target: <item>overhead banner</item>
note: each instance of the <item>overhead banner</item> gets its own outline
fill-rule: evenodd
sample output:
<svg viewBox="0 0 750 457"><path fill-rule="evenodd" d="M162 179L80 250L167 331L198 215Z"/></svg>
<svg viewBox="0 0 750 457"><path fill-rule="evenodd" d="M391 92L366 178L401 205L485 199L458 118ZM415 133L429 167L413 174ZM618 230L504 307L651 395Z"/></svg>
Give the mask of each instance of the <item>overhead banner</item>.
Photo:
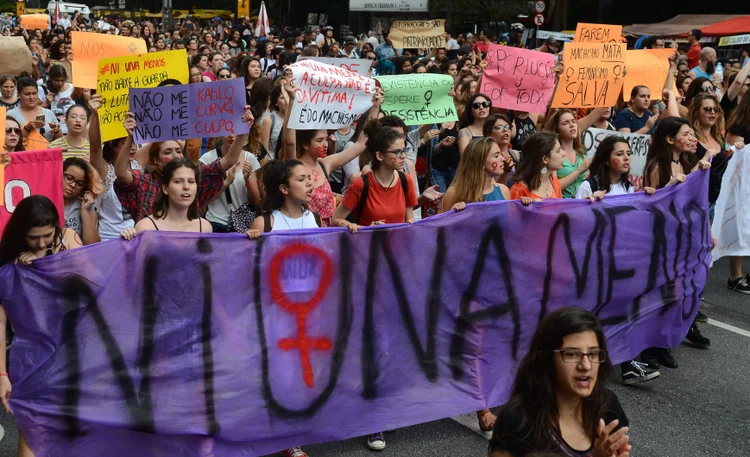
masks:
<svg viewBox="0 0 750 457"><path fill-rule="evenodd" d="M381 109L389 115L394 115L402 119L408 125L420 125L446 122L458 120L454 102L450 92L454 82L450 75L422 74L411 74L374 77L380 84L385 96Z"/></svg>
<svg viewBox="0 0 750 457"><path fill-rule="evenodd" d="M722 37L719 40L718 46L726 46L741 45L750 44L750 34L744 34L746 35L741 35Z"/></svg>
<svg viewBox="0 0 750 457"><path fill-rule="evenodd" d="M25 72L31 73L32 69L32 55L23 37L19 36L8 37L6 36L0 36L0 60L3 64L2 73L17 76Z"/></svg>
<svg viewBox="0 0 750 457"><path fill-rule="evenodd" d="M445 36L445 19L428 20L393 21L390 30L390 36L394 48L445 48L447 43Z"/></svg>
<svg viewBox="0 0 750 457"><path fill-rule="evenodd" d="M750 144L741 150L734 152L728 162L722 180L721 190L716 204L714 217L712 225L712 234L717 240L717 245L713 252L712 262L724 256L750 256L750 212L748 212L748 196L750 196L750 176L747 171L750 166Z"/></svg>
<svg viewBox="0 0 750 457"><path fill-rule="evenodd" d="M616 135L625 139L628 143L631 149L630 162L631 163L629 176L635 192L642 190L644 182L643 173L645 168L647 155L651 142L651 136L646 134L628 133L596 128L590 128L583 132L581 139L582 145L587 150L587 158L592 159L602 140L610 136Z"/></svg>
<svg viewBox="0 0 750 457"><path fill-rule="evenodd" d="M0 206L0 237L17 204L23 199L31 195L45 195L56 205L60 215L60 220L64 221L63 217L64 211L62 189L63 182L62 157L62 150L58 148L34 151L10 152L11 164L4 168L4 179L0 181L0 185L3 197ZM0 163L0 168L4 167Z"/></svg>
<svg viewBox="0 0 750 457"><path fill-rule="evenodd" d="M73 82L76 87L93 89L97 88L97 80L98 60L122 56L133 56L147 53L146 42L141 38L119 36L97 33L72 31L71 39L74 56L72 63L72 74Z"/></svg>
<svg viewBox="0 0 750 457"><path fill-rule="evenodd" d="M35 261L31 266L7 265L0 271L0 300L15 331L9 371L14 388L10 401L15 420L37 456L260 456L299 445L339 440L423 423L503 404L508 398L518 364L525 355L540 319L561 306L580 306L597 314L604 326L612 362L628 361L646 347L674 347L683 340L699 307L711 257L706 172L691 173L685 182L648 196L643 193L611 197L592 204L586 200L545 201L526 208L517 201L470 204L465 211L436 216L411 224L362 229L355 235L343 229L305 230L265 235L255 242L242 235L145 231L132 241L111 240ZM530 244L529 233L540 235Z"/></svg>
<svg viewBox="0 0 750 457"><path fill-rule="evenodd" d="M555 75L554 71L555 63L554 55L526 49L490 44L486 57L487 67L483 72L481 81L482 85L480 92L490 98L494 108L500 108L533 113L546 113L553 94L555 83Z"/></svg>
<svg viewBox="0 0 750 457"><path fill-rule="evenodd" d="M567 42L564 47L564 69L557 86L552 103L552 108L582 108L611 107L615 105L622 90L624 73L626 44L608 43L589 43Z"/></svg>
<svg viewBox="0 0 750 457"><path fill-rule="evenodd" d="M168 79L173 79L183 84L187 84L189 75L185 49L130 56L113 57L99 60L98 67L97 92L102 95L102 106L99 113L102 141L107 141L128 136L122 124L129 107L129 88L152 88L157 86Z"/></svg>
<svg viewBox="0 0 750 457"><path fill-rule="evenodd" d="M130 111L134 114L136 125L133 139L138 143L146 143L178 139L209 138L249 133L248 124L242 121L246 99L245 83L241 78L221 81L173 86L167 86L150 89L130 89L129 96Z"/></svg>
<svg viewBox="0 0 750 457"><path fill-rule="evenodd" d="M674 49L665 49L627 50L625 54L625 64L627 72L623 80L623 95L624 99L630 100L630 95L633 88L639 85L648 86L651 96L657 99L661 97L670 68L669 56L675 52ZM675 94L678 94L675 87Z"/></svg>
<svg viewBox="0 0 750 457"><path fill-rule="evenodd" d="M321 57L317 57L299 56L296 61L300 62L304 60L310 60L323 63L354 72L364 77L368 77L371 65L371 61L367 59L351 59L343 58Z"/></svg>
<svg viewBox="0 0 750 457"><path fill-rule="evenodd" d="M396 1L390 0L349 0L349 11L368 11L409 12L429 12L429 4L428 0L400 0Z"/></svg>
<svg viewBox="0 0 750 457"><path fill-rule="evenodd" d="M297 90L290 115L289 128L302 130L321 129L336 129L349 126L363 114L371 108L376 86L375 80L345 69L322 63L304 59L289 66L292 70Z"/></svg>

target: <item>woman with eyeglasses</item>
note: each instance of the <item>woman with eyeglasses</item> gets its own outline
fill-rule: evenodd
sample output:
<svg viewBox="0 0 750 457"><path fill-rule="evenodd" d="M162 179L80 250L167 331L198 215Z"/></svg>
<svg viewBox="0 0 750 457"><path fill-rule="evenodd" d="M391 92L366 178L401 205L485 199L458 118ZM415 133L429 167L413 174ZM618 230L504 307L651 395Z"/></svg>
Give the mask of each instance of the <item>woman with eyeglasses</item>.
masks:
<svg viewBox="0 0 750 457"><path fill-rule="evenodd" d="M523 153L523 159L517 164L513 178L515 182L510 189L510 197L514 200L519 200L525 205L529 205L531 202L549 198L558 199L562 198L562 191L556 174L563 166L565 155L555 134L548 132L539 132L529 137L524 144Z"/></svg>
<svg viewBox="0 0 750 457"><path fill-rule="evenodd" d="M104 189L101 180L95 169L86 161L80 158L67 158L63 163L63 192L65 227L75 231L80 237L84 245L88 245L101 241L98 231L98 221L97 212L94 206L95 200Z"/></svg>
<svg viewBox="0 0 750 457"><path fill-rule="evenodd" d="M203 71L197 66L190 66L189 69L189 83L198 83L202 82L203 75L202 77L202 75Z"/></svg>
<svg viewBox="0 0 750 457"><path fill-rule="evenodd" d="M500 149L502 160L502 172L496 180L500 183L506 183L509 175L515 166L521 159L519 152L511 149L511 141L514 131L514 127L510 118L504 114L493 114L486 119L483 126L483 132L485 137L492 138Z"/></svg>
<svg viewBox="0 0 750 457"><path fill-rule="evenodd" d="M539 452L550 452L556 455L588 457L629 457L632 447L629 443L629 421L615 393L607 388L613 371L602 326L598 319L591 313L575 306L556 310L545 317L535 331L529 350L518 368L510 399L500 410L489 446L489 457L530 457Z"/></svg>
<svg viewBox="0 0 750 457"><path fill-rule="evenodd" d="M90 152L90 141L84 136L89 118L86 108L82 105L74 105L70 107L65 115L65 123L67 127L67 134L49 143L48 148L63 148L63 159L74 157L89 160Z"/></svg>
<svg viewBox="0 0 750 457"><path fill-rule="evenodd" d="M685 97L684 104L685 106L689 106L695 96L699 93L716 93L716 88L710 79L703 77L698 77L693 79L689 86Z"/></svg>
<svg viewBox="0 0 750 457"><path fill-rule="evenodd" d="M458 146L461 155L472 139L477 139L483 137L483 125L490 113L492 106L490 99L486 96L482 94L477 94L468 99L463 112L459 119Z"/></svg>
<svg viewBox="0 0 750 457"><path fill-rule="evenodd" d="M224 67L224 61L222 53L219 51L212 51L209 56L209 68L202 73L203 82L215 82L217 79L219 71Z"/></svg>
<svg viewBox="0 0 750 457"><path fill-rule="evenodd" d="M25 150L23 143L21 126L19 122L10 116L6 116L5 136L4 151L11 152L17 152Z"/></svg>

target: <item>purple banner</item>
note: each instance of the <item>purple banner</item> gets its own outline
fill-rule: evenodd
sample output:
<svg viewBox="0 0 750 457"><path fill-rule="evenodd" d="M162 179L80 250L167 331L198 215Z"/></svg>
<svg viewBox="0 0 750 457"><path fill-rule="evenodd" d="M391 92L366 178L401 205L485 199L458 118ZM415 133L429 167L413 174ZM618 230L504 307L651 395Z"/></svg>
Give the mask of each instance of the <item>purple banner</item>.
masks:
<svg viewBox="0 0 750 457"><path fill-rule="evenodd" d="M169 140L214 137L249 133L249 127L242 120L246 100L244 82L241 78L214 82L181 85L144 89L130 89L129 95L130 111L134 113L137 124L134 135L136 143L155 142Z"/></svg>
<svg viewBox="0 0 750 457"><path fill-rule="evenodd" d="M292 231L264 236L256 243L241 235L145 232L132 241L108 241L36 261L31 267L9 265L0 270L0 299L16 332L11 352L12 405L16 419L36 454L44 457L94 455L125 456L260 456L292 446L343 439L443 418L502 404L507 398L517 364L524 355L540 318L562 306L576 305L594 311L604 323L613 362L626 361L647 347L674 347L682 341L699 306L710 259L707 201L708 172L695 172L683 183L647 196L643 193L605 198L603 202L560 200L522 206L518 201L471 204L465 211L437 216L413 224L366 228L353 235L342 229Z"/></svg>

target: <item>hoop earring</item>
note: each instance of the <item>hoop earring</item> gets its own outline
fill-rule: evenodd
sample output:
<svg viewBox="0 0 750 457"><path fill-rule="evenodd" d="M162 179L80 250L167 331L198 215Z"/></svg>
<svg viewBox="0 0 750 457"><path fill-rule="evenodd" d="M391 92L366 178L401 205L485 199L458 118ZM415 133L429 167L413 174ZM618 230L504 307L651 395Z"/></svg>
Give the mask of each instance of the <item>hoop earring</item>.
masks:
<svg viewBox="0 0 750 457"><path fill-rule="evenodd" d="M544 166L541 171L541 173L546 175L548 171L547 167L545 166Z"/></svg>

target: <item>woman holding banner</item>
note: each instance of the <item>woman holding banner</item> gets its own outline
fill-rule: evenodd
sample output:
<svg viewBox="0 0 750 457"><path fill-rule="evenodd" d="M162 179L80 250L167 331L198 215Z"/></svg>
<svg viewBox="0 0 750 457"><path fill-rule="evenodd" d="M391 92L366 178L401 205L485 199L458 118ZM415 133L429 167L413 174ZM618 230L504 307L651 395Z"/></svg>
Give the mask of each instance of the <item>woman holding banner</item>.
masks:
<svg viewBox="0 0 750 457"><path fill-rule="evenodd" d="M16 152L25 151L22 139L22 132L20 123L10 116L6 116L5 135L5 139L4 150L8 152Z"/></svg>
<svg viewBox="0 0 750 457"><path fill-rule="evenodd" d="M492 106L490 99L486 96L482 94L476 94L469 98L460 117L459 122L458 142L459 152L462 154L472 139L478 139L483 137L483 125L490 113Z"/></svg>
<svg viewBox="0 0 750 457"><path fill-rule="evenodd" d="M510 190L510 197L514 200L518 199L525 205L548 198L558 199L563 197L559 182L555 172L562 168L565 157L556 135L549 132L539 132L529 137L524 144L523 153L524 159L518 163L513 179L515 183Z"/></svg>

